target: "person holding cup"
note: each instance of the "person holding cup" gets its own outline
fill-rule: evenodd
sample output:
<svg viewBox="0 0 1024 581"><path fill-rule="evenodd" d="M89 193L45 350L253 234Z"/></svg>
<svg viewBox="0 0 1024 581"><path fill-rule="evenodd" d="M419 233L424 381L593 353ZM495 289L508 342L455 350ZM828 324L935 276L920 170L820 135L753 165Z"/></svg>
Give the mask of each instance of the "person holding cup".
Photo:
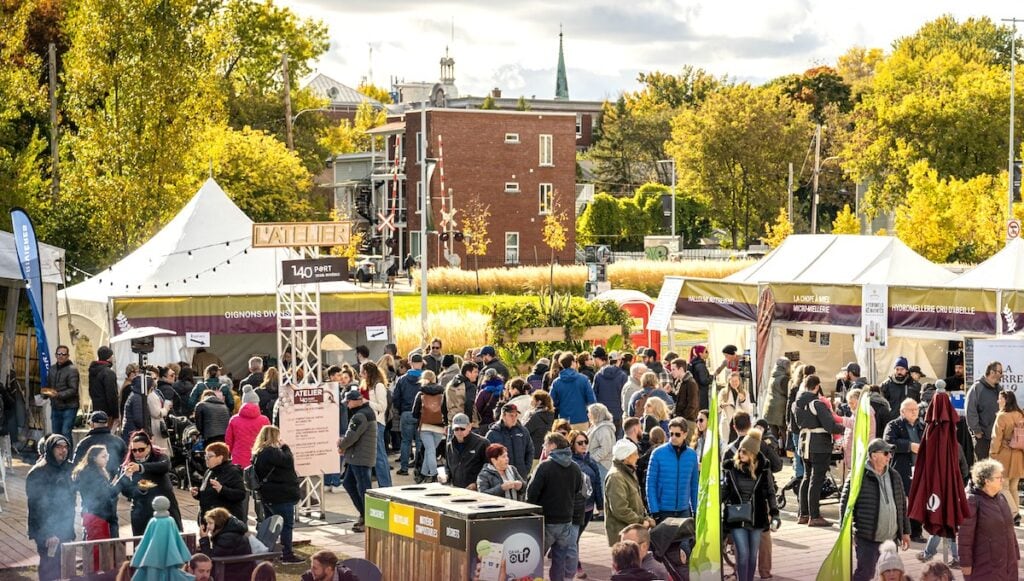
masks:
<svg viewBox="0 0 1024 581"><path fill-rule="evenodd" d="M490 444L487 448L485 454L489 463L484 466L477 478L477 488L479 492L507 498L513 500L521 500L526 488L526 481L515 466L511 464L507 448L501 444Z"/></svg>
<svg viewBox="0 0 1024 581"><path fill-rule="evenodd" d="M243 522L247 521L246 506L246 491L241 467L232 463L230 449L225 443L217 442L207 446L205 452L207 470L201 482L190 490L193 497L199 501L199 524L202 524L203 515L215 508L225 508L233 516Z"/></svg>
<svg viewBox="0 0 1024 581"><path fill-rule="evenodd" d="M35 541L40 560L38 570L40 581L46 581L61 578L61 560L60 549L61 543L75 540L75 487L72 481L69 440L60 434L52 434L44 441L43 452L39 460L28 473L25 484L28 507L28 538Z"/></svg>

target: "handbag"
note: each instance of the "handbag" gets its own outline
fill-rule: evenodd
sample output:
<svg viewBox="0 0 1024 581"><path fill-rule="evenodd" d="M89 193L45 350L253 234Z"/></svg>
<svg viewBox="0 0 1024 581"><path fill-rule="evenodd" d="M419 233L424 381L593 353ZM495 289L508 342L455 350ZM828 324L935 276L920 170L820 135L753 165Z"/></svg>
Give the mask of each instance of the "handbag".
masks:
<svg viewBox="0 0 1024 581"><path fill-rule="evenodd" d="M751 501L742 502L742 496L736 485L735 480L730 479L737 494L741 501L740 503L730 504L725 505L726 514L725 519L726 523L740 525L744 523L753 523L753 507Z"/></svg>

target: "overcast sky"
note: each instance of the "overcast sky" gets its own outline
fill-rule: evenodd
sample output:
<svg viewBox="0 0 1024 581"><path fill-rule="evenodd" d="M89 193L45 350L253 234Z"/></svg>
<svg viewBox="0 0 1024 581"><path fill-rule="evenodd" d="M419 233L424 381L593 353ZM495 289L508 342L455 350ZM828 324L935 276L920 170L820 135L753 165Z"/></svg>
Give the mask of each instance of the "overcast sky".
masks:
<svg viewBox="0 0 1024 581"><path fill-rule="evenodd" d="M714 74L758 82L823 64L831 64L853 44L888 49L895 38L911 34L924 23L946 12L960 18L987 16L995 20L1014 16L1009 0L932 0L928 1L864 0L857 2L814 0L731 1L725 0L515 0L497 3L480 0L277 0L302 16L319 18L329 26L331 47L317 65L317 70L353 88L370 73L372 45L372 82L387 88L392 77L412 81L436 81L439 77L439 62L447 45L455 63L455 77L460 93L481 96L494 87L500 87L505 97L554 97L559 25L563 26L570 98L589 100L615 99L621 91L637 89L637 72L654 70L677 72L685 63L702 67ZM1024 18L1024 7L1016 15Z"/></svg>

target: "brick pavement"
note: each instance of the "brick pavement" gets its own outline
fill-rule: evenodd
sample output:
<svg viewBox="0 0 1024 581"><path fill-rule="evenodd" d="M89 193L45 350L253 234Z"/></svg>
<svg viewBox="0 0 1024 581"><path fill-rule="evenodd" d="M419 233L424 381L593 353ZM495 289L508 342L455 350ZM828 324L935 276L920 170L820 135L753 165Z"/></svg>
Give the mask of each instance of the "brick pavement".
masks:
<svg viewBox="0 0 1024 581"><path fill-rule="evenodd" d="M838 534L838 525L825 529L795 525L795 496L788 492L786 508L782 512L782 528L774 536L774 579L781 581L805 581L814 579L818 567L832 546ZM0 514L0 580L12 577L10 568L33 566L37 561L34 546L26 539L24 481L27 466L19 464L8 475L10 503L1 501L3 510ZM351 533L354 509L346 493L325 494L329 524L318 526L298 524L295 535L297 541L306 541L319 548L331 549L347 556L362 557L364 548L364 535ZM592 523L582 537L580 550L583 563L590 579L605 580L611 576L609 551L601 523ZM195 531L196 504L186 492L178 491L178 497L187 530ZM924 546L914 544L910 551L901 553L909 575L916 579L923 566L915 557ZM834 522L838 521L838 503L832 502L822 507L823 516ZM120 505L122 522L129 523L126 502ZM396 485L412 484L412 478L395 476ZM779 482L786 482L791 472L788 465L778 477ZM1017 528L1018 543L1024 538L1024 530ZM130 536L130 526L122 529L122 536ZM955 579L963 579L956 571ZM1024 566L1020 570L1024 579Z"/></svg>

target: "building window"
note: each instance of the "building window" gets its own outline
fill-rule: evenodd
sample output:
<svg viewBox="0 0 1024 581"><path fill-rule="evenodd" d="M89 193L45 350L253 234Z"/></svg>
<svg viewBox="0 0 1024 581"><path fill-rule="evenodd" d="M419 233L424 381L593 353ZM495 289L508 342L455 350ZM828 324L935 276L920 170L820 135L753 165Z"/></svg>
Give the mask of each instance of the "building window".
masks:
<svg viewBox="0 0 1024 581"><path fill-rule="evenodd" d="M547 183L542 183L539 187L539 214L543 215L547 215L552 212L553 198L553 184Z"/></svg>
<svg viewBox="0 0 1024 581"><path fill-rule="evenodd" d="M416 209L415 213L420 215L422 208L423 203L422 194L423 190L422 185L422 181L416 181L416 203L415 205Z"/></svg>
<svg viewBox="0 0 1024 581"><path fill-rule="evenodd" d="M541 134L539 137L539 147L540 151L539 162L539 166L553 166L553 136L549 134Z"/></svg>
<svg viewBox="0 0 1024 581"><path fill-rule="evenodd" d="M516 144L520 143L519 133L506 133L504 136L504 142L507 144Z"/></svg>
<svg viewBox="0 0 1024 581"><path fill-rule="evenodd" d="M519 232L505 232L505 264L519 264Z"/></svg>
<svg viewBox="0 0 1024 581"><path fill-rule="evenodd" d="M507 193L520 193L520 188L518 182L506 182L504 186L504 191Z"/></svg>
<svg viewBox="0 0 1024 581"><path fill-rule="evenodd" d="M419 231L410 231L410 244L409 253L422 264L421 257L421 240Z"/></svg>
<svg viewBox="0 0 1024 581"><path fill-rule="evenodd" d="M576 135L577 139L582 138L583 134L583 117L582 113L576 113Z"/></svg>
<svg viewBox="0 0 1024 581"><path fill-rule="evenodd" d="M416 145L416 163L418 164L422 162L423 156L423 136L422 132L417 132L415 141Z"/></svg>

